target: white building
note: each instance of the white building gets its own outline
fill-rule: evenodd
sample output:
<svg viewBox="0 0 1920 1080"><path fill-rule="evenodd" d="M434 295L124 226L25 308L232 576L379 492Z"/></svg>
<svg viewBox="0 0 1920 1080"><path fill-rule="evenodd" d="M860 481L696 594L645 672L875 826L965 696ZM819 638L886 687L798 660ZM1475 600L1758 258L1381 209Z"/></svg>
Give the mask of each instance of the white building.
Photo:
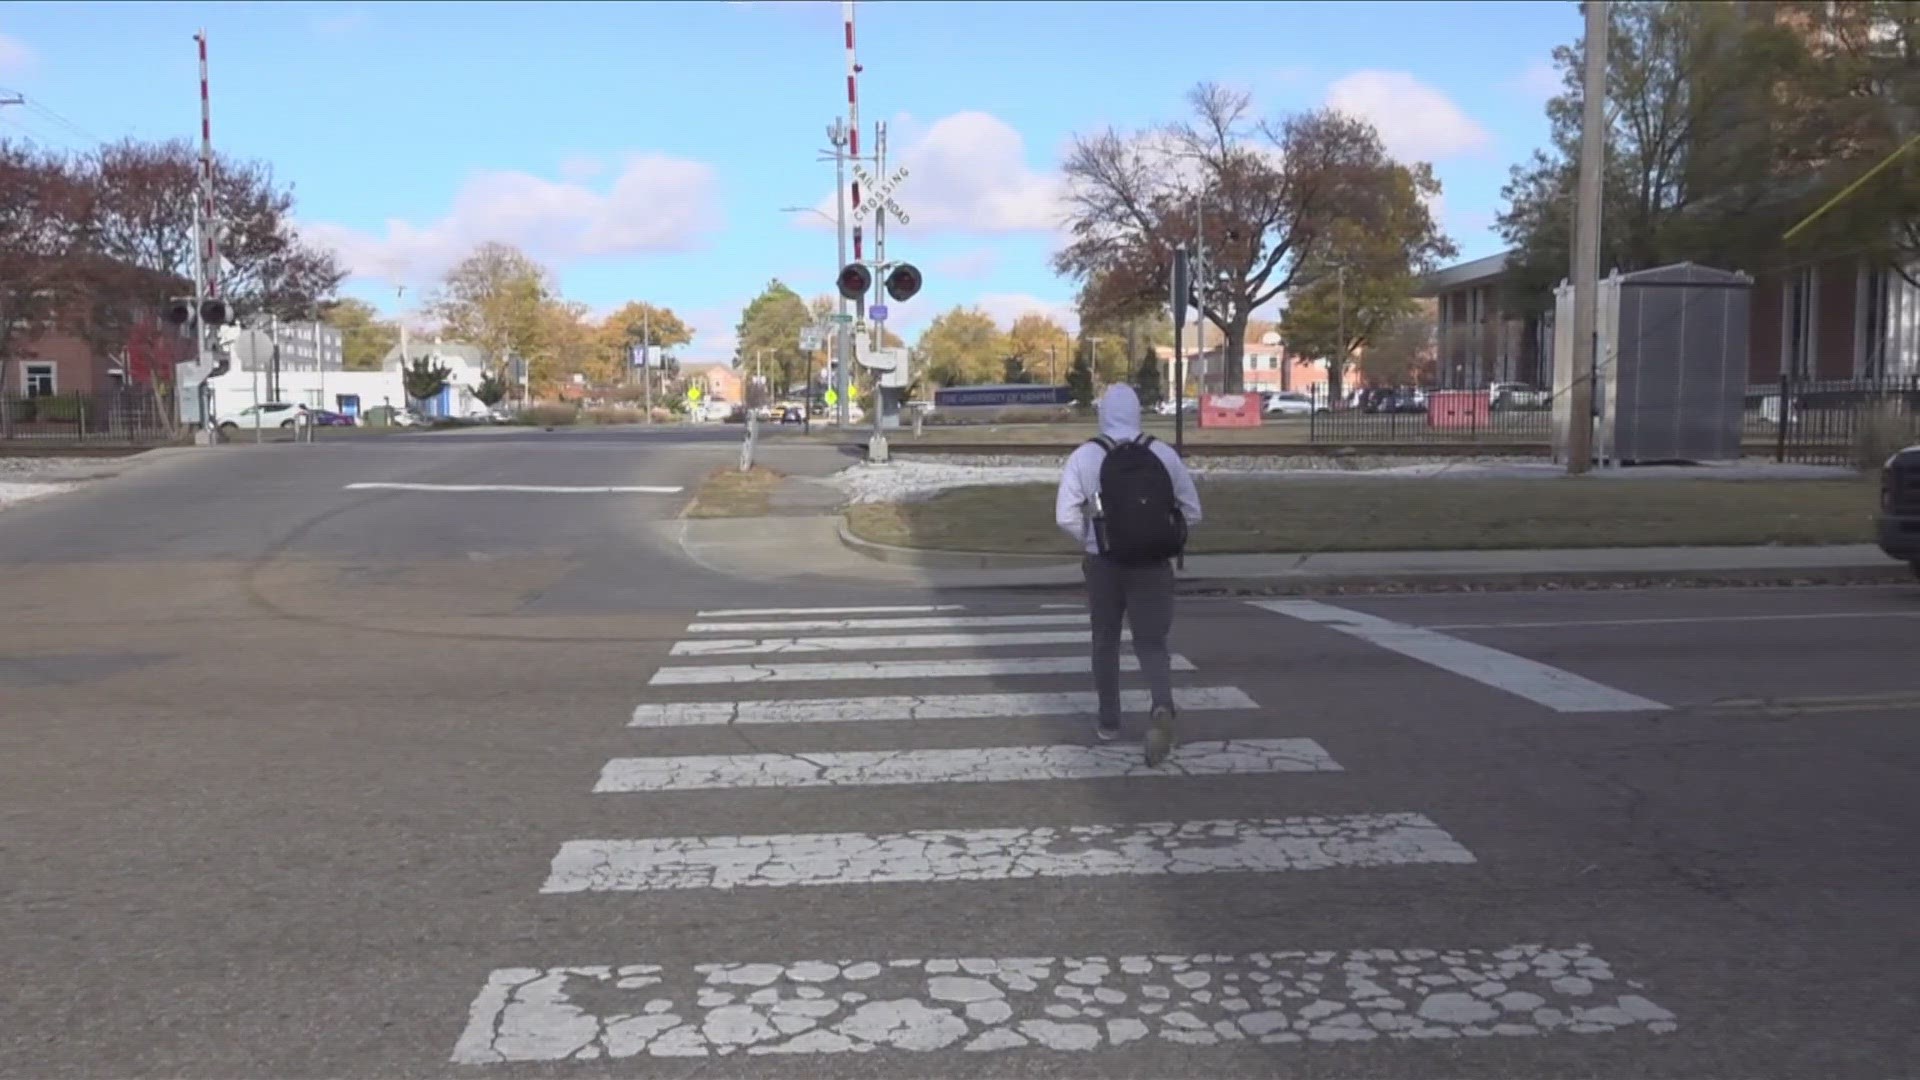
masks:
<svg viewBox="0 0 1920 1080"><path fill-rule="evenodd" d="M482 408L473 394L485 371L479 348L459 342L408 342L406 353L409 362L427 358L452 369L446 388L430 400L410 403L405 392L400 346L390 351L377 371L348 370L328 352L324 338L308 339L312 348L298 366L290 366L288 339L282 336L277 374L272 363L273 337L268 331L231 329L222 335L233 359L229 372L212 381L217 416L232 413L258 402L278 400L336 412L358 418L374 408L413 409L429 416L463 416Z"/></svg>

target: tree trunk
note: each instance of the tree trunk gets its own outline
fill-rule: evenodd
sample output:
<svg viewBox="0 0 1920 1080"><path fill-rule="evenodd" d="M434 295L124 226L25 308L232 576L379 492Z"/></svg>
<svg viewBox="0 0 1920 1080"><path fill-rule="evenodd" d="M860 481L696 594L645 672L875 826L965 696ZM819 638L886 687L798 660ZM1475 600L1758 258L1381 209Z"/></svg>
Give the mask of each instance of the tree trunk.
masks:
<svg viewBox="0 0 1920 1080"><path fill-rule="evenodd" d="M1244 393L1244 340L1251 312L1239 309L1229 320L1224 332L1226 336L1223 349L1223 392L1229 394ZM1220 329L1216 323L1215 329Z"/></svg>
<svg viewBox="0 0 1920 1080"><path fill-rule="evenodd" d="M1329 358L1328 363L1328 371L1326 405L1330 408L1334 407L1343 394L1344 382L1343 365L1338 358Z"/></svg>

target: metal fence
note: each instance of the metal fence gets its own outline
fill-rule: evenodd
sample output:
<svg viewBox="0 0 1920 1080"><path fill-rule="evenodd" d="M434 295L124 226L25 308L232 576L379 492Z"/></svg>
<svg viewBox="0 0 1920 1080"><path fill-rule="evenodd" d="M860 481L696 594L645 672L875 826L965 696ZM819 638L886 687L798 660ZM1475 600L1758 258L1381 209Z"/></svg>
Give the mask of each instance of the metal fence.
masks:
<svg viewBox="0 0 1920 1080"><path fill-rule="evenodd" d="M171 409L146 387L95 394L61 394L24 397L12 394L0 394L0 440L38 440L54 442L160 442L171 438L175 430Z"/></svg>
<svg viewBox="0 0 1920 1080"><path fill-rule="evenodd" d="M1330 404L1318 394L1310 395L1312 410L1293 422L1305 425L1309 442L1367 444L1474 443L1543 446L1551 437L1551 407L1544 394L1533 397L1496 396L1484 391L1418 391L1361 392ZM1269 423L1285 418L1285 413L1267 418Z"/></svg>
<svg viewBox="0 0 1920 1080"><path fill-rule="evenodd" d="M1750 442L1761 442L1778 462L1876 467L1897 449L1920 442L1920 376L1823 380L1785 376L1777 384L1750 387L1747 394L1748 435Z"/></svg>

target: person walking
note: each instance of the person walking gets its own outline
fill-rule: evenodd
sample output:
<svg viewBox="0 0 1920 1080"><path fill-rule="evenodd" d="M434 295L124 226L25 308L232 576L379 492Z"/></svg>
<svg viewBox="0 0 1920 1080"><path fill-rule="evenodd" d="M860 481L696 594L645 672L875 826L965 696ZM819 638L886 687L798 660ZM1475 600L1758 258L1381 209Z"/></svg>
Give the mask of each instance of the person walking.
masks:
<svg viewBox="0 0 1920 1080"><path fill-rule="evenodd" d="M1123 622L1131 628L1134 651L1150 689L1151 712L1144 746L1149 767L1161 765L1172 749L1174 712L1167 640L1172 625L1175 577L1172 560L1183 552L1190 526L1201 521L1202 510L1192 477L1175 449L1141 432L1139 399L1131 385L1110 385L1099 402L1099 436L1078 447L1066 460L1056 498L1056 523L1081 546L1092 636L1092 668L1098 704L1095 732L1100 741L1110 741L1120 734L1119 649Z"/></svg>

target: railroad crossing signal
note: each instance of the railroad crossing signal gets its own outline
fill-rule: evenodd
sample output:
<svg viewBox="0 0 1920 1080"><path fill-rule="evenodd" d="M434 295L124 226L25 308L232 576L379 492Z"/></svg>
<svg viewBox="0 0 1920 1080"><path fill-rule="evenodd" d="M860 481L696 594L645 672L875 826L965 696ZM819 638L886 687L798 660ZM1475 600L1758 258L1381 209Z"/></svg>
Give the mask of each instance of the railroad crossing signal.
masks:
<svg viewBox="0 0 1920 1080"><path fill-rule="evenodd" d="M855 179L867 189L861 205L856 211L856 216L863 216L884 210L902 224L910 224L910 217L892 198L892 193L908 175L908 169L904 166L897 169L884 183L878 182L861 166L856 165L854 169Z"/></svg>

